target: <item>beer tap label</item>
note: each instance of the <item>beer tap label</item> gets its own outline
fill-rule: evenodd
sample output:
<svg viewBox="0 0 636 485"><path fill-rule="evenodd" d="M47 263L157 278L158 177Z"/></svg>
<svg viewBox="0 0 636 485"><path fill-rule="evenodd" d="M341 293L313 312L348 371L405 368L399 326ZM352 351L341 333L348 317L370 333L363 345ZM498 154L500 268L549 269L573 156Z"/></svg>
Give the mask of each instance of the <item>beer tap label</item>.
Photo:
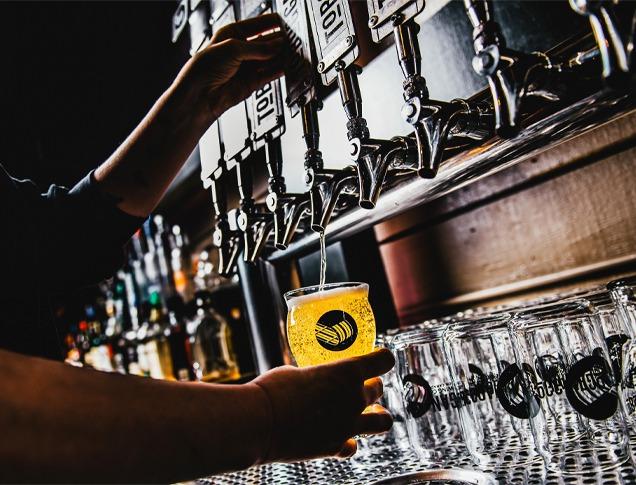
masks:
<svg viewBox="0 0 636 485"><path fill-rule="evenodd" d="M318 343L324 348L331 351L342 351L350 347L356 340L358 333L358 329L354 318L346 312L339 310L332 310L323 314L318 321L315 328L315 336Z"/></svg>
<svg viewBox="0 0 636 485"><path fill-rule="evenodd" d="M323 85L330 85L337 77L337 69L343 69L352 64L358 58L358 48L351 14L347 0L308 0L307 4L310 15L312 34L318 58L317 70L322 76Z"/></svg>
<svg viewBox="0 0 636 485"><path fill-rule="evenodd" d="M219 118L218 122L220 138L223 148L223 157L226 163L226 170L232 170L236 165L237 159L246 157L252 149L247 113L248 106L244 100L224 112ZM216 10L213 14L213 22L212 27L213 33L218 31L221 27L237 21L233 4L226 4L223 8Z"/></svg>
<svg viewBox="0 0 636 485"><path fill-rule="evenodd" d="M269 142L281 136L285 131L285 123L280 80L276 79L269 82L253 93L250 98L245 100L249 124L250 138L252 142L252 150L257 151ZM241 19L250 18L272 12L268 3L255 0L241 2Z"/></svg>
<svg viewBox="0 0 636 485"><path fill-rule="evenodd" d="M369 19L368 25L371 31L374 42L378 43L393 33L395 18L399 24L403 24L417 15L424 9L425 4L425 0L367 0Z"/></svg>
<svg viewBox="0 0 636 485"><path fill-rule="evenodd" d="M312 57L310 47L305 5L304 0L276 0L275 7L283 21L283 25L291 46L291 54L284 67L285 83L287 97L285 101L292 117L296 116L300 110L299 106L315 96L312 69Z"/></svg>

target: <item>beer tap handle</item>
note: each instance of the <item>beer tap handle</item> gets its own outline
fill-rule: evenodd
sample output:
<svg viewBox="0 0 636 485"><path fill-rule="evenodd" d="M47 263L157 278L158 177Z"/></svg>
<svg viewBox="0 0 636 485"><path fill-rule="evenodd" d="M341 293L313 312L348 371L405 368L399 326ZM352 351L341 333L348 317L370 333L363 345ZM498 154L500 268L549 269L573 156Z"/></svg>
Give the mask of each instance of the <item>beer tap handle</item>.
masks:
<svg viewBox="0 0 636 485"><path fill-rule="evenodd" d="M217 218L222 217L227 211L227 201L225 189L221 182L220 184L218 180L212 179L210 188L211 188L213 207L214 211Z"/></svg>
<svg viewBox="0 0 636 485"><path fill-rule="evenodd" d="M413 20L395 25L393 31L396 50L399 63L405 79L406 80L421 76L421 55L417 35L419 31L419 25Z"/></svg>
<svg viewBox="0 0 636 485"><path fill-rule="evenodd" d="M243 255L245 261L250 261L254 239L254 231L253 224L251 219L255 211L255 206L253 198L253 188L251 172L251 168L242 160L238 160L236 167L238 187L241 201L240 204L240 211L237 217L236 221L243 237Z"/></svg>
<svg viewBox="0 0 636 485"><path fill-rule="evenodd" d="M253 186L251 168L244 161L239 159L237 162L236 168L238 188L241 202L241 210L249 210L254 206L253 195Z"/></svg>
<svg viewBox="0 0 636 485"><path fill-rule="evenodd" d="M281 141L278 137L277 139L268 141L265 148L266 164L269 176L268 184L270 192L275 193L280 195L285 193L286 189L284 177L282 176L283 165Z"/></svg>
<svg viewBox="0 0 636 485"><path fill-rule="evenodd" d="M275 238L275 245L278 247L285 237L284 227L285 211L283 199L286 195L286 187L284 178L282 175L282 150L280 140L276 139L268 142L266 145L266 164L269 175L268 185L269 191L266 200L267 209L272 213Z"/></svg>
<svg viewBox="0 0 636 485"><path fill-rule="evenodd" d="M505 138L514 137L519 131L520 106L532 76L537 69L547 69L551 67L549 58L543 54L535 53L528 54L514 51L507 48L499 26L493 19L491 13L491 2L487 0L464 0L465 9L468 17L473 27L473 42L475 53L473 60L473 68L476 73L487 78L495 112L495 127L497 134Z"/></svg>
<svg viewBox="0 0 636 485"><path fill-rule="evenodd" d="M397 56L405 79L403 84L405 104L402 109L402 115L405 121L413 126L417 147L417 174L423 178L434 178L439 167L448 135L457 117L455 107L449 104L430 100L425 78L421 74L421 56L417 34L420 26L413 20L410 21L396 24L393 30Z"/></svg>
<svg viewBox="0 0 636 485"><path fill-rule="evenodd" d="M317 113L320 107L319 101L313 99L300 107L304 142L305 141L306 146L305 167L308 168L308 164L316 168L322 168L322 156L319 147L320 133ZM320 166L313 166L318 164Z"/></svg>
<svg viewBox="0 0 636 485"><path fill-rule="evenodd" d="M352 65L347 68L337 70L338 85L342 103L344 109L348 119L347 126L347 136L350 141L354 139L366 140L369 136L369 132L366 121L362 115L362 101L358 79L360 68L355 65Z"/></svg>
<svg viewBox="0 0 636 485"><path fill-rule="evenodd" d="M633 32L628 32L626 36L622 34L614 9L615 1L605 0L569 0L571 8L579 14L588 17L601 56L602 66L602 77L610 86L623 86L628 79L631 66L630 59L630 54L633 49Z"/></svg>

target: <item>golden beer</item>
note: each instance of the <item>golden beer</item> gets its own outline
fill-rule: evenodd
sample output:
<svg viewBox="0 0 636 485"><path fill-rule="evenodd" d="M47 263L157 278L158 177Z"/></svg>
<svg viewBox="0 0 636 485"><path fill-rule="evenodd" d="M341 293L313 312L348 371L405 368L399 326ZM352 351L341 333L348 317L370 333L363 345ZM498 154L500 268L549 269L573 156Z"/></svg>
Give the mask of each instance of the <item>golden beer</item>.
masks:
<svg viewBox="0 0 636 485"><path fill-rule="evenodd" d="M368 300L368 285L363 283L337 283L328 285L303 288L286 293L285 298L288 306L287 325L287 337L291 350L299 367L325 363L336 360L365 354L373 351L376 333L374 316Z"/></svg>

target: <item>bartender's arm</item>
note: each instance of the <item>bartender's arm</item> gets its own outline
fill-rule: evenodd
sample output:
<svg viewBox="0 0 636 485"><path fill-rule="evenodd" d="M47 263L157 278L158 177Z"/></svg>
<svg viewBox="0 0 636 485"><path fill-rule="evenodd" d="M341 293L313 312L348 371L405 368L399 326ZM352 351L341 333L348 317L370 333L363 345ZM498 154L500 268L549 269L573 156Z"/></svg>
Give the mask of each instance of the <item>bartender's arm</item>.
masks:
<svg viewBox="0 0 636 485"><path fill-rule="evenodd" d="M103 191L116 197L120 209L131 215L145 217L154 209L175 176L206 130L219 115L248 96L256 89L282 75L286 38L282 31L266 34L256 39L247 40L280 26L278 16L271 14L225 26L217 32L208 46L190 59L169 89L165 92L140 124L112 156L95 171L95 178Z"/></svg>
<svg viewBox="0 0 636 485"><path fill-rule="evenodd" d="M131 483L159 483L176 482L272 461L287 461L331 455L346 457L356 452L355 441L349 438L358 434L384 432L391 426L391 417L380 408L374 413L362 413L365 407L378 399L382 392L381 380L374 377L387 371L394 363L390 352L383 350L356 359L301 369L290 367L277 368L244 385L218 385L170 382L93 371L46 360L0 351L0 478L0 482Z"/></svg>

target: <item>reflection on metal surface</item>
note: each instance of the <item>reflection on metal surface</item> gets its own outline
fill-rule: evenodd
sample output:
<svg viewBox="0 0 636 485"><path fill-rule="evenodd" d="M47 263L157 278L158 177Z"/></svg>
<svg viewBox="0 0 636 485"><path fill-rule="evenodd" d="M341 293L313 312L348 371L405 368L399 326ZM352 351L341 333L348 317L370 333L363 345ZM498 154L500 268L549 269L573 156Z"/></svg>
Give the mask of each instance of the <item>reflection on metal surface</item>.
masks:
<svg viewBox="0 0 636 485"><path fill-rule="evenodd" d="M377 485L398 483L414 485L436 483L419 479L417 474L434 471L431 464L421 461L412 449L400 449L390 436L390 434L374 437L373 448L365 454L359 451L353 459L346 460L334 459L324 459L293 463L276 463L253 467L244 471L215 476L196 481L201 485L246 485L250 484L303 485ZM456 485L464 483L476 483L510 485L535 485L558 484L579 485L619 483L628 484L636 483L636 472L632 464L626 463L609 472L601 473L590 471L579 477L570 477L566 483L556 473L550 472L546 474L540 461L524 466L512 460L506 459L511 441L507 439L500 442L501 464L478 471L467 455L462 455L448 460L447 466L452 469L443 472L464 472L464 477L455 479L447 478L444 483ZM490 476L495 475L495 482L470 482L465 477ZM410 473L413 480L398 482L378 482L378 479L403 477ZM636 435L632 434L630 441L632 448L636 443ZM510 437L514 441L515 435Z"/></svg>
<svg viewBox="0 0 636 485"><path fill-rule="evenodd" d="M635 106L633 94L608 90L604 90L579 101L527 126L518 136L512 139L494 139L477 148L459 154L447 160L443 165L435 179L412 179L390 190L385 191L373 211L355 208L345 212L331 221L327 234L330 242L349 236L419 205L423 204L460 188L484 177L509 167L534 154L605 123L614 117L632 110ZM318 234L309 234L293 242L285 252L276 251L268 257L273 261L317 249Z"/></svg>
<svg viewBox="0 0 636 485"><path fill-rule="evenodd" d="M464 484L469 485L496 485L494 477L476 471L456 469L438 469L421 472L411 473L387 479L381 480L368 485L434 485L453 484L460 485Z"/></svg>

